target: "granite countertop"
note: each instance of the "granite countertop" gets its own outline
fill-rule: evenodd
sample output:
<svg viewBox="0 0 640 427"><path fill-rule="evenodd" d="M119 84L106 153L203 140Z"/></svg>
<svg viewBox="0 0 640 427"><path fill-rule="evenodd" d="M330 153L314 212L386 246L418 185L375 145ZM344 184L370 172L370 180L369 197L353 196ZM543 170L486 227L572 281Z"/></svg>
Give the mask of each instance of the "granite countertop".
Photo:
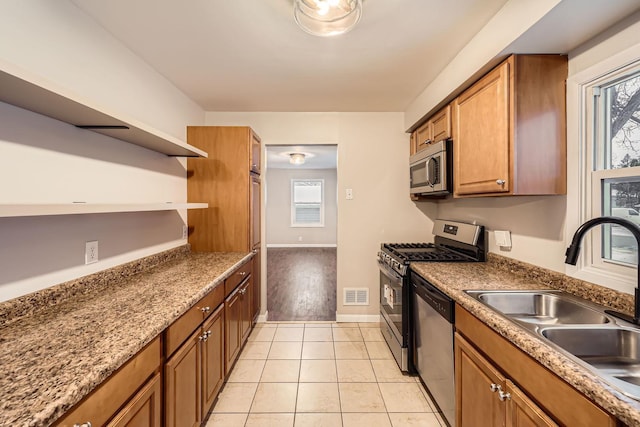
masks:
<svg viewBox="0 0 640 427"><path fill-rule="evenodd" d="M485 263L412 263L411 268L441 290L499 334L549 369L603 408L630 426L640 426L640 402L630 398L606 383L602 379L553 348L544 341L510 320L492 310L465 293L464 290L538 289L560 289L602 305L630 313L633 305L633 296L618 292L524 263L489 254L491 258Z"/></svg>
<svg viewBox="0 0 640 427"><path fill-rule="evenodd" d="M148 265L135 262L91 276L90 280L82 279L0 304L0 426L43 426L50 425L162 332L167 327L210 291L220 284L242 263L252 257L250 253L190 253L187 248Z"/></svg>

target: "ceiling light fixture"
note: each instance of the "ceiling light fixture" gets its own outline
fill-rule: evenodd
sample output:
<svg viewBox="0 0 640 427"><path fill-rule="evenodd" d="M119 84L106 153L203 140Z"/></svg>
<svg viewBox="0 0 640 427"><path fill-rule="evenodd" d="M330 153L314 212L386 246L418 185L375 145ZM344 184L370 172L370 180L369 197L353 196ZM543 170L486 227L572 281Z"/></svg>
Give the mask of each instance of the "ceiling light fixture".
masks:
<svg viewBox="0 0 640 427"><path fill-rule="evenodd" d="M305 163L305 154L303 153L291 153L290 156L289 162L294 165L301 165Z"/></svg>
<svg viewBox="0 0 640 427"><path fill-rule="evenodd" d="M361 17L362 13L362 0L294 0L294 18L299 27L308 33L317 36L332 36L342 34L348 32L357 24Z"/></svg>

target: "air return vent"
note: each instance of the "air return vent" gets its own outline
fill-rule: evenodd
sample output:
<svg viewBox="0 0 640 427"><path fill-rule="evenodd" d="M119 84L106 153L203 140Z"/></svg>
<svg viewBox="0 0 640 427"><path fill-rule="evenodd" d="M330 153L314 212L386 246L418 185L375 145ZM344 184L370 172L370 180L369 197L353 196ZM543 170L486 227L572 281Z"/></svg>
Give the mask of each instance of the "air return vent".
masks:
<svg viewBox="0 0 640 427"><path fill-rule="evenodd" d="M344 298L343 305L369 305L369 288L344 288Z"/></svg>

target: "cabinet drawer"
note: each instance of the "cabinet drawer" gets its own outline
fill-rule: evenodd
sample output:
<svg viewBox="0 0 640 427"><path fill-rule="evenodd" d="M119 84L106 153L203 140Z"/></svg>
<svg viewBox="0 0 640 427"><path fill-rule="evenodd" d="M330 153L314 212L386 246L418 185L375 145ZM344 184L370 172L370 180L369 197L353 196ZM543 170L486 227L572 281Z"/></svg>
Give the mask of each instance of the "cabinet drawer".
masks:
<svg viewBox="0 0 640 427"><path fill-rule="evenodd" d="M159 371L161 354L159 336L111 376L78 405L58 422L57 426L71 427L89 422L95 426L102 426L125 404L153 373Z"/></svg>
<svg viewBox="0 0 640 427"><path fill-rule="evenodd" d="M252 270L252 263L249 261L244 264L235 271L230 277L225 280L225 295L230 295L233 291L247 276L251 274Z"/></svg>
<svg viewBox="0 0 640 427"><path fill-rule="evenodd" d="M165 350L167 357L171 355L193 332L203 322L206 317L214 311L219 304L223 302L225 286L219 285L186 312L178 319L168 327L165 333Z"/></svg>

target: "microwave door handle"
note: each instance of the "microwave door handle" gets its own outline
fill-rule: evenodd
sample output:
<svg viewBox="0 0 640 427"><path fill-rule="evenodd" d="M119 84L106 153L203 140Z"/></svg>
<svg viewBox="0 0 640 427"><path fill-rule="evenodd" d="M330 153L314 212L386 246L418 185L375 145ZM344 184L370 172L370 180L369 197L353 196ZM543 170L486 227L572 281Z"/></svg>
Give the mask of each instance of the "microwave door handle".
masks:
<svg viewBox="0 0 640 427"><path fill-rule="evenodd" d="M431 157L426 159L425 160L425 181L428 186L433 187L433 184L430 179L430 169Z"/></svg>

